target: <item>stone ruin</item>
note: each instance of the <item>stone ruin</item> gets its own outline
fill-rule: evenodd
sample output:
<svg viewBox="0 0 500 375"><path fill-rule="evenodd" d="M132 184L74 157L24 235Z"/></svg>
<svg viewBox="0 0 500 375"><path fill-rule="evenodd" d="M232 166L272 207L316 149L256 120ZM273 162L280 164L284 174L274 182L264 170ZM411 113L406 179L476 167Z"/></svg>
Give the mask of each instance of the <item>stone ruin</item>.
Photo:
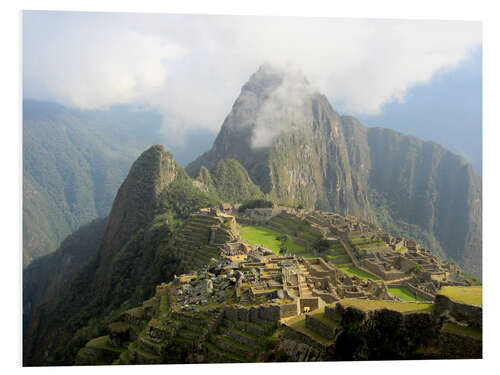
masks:
<svg viewBox="0 0 500 375"><path fill-rule="evenodd" d="M341 242L353 264L361 270L377 276L393 287L407 287L419 296L431 301L442 286L465 286L470 284L460 275L460 269L454 264L442 261L427 250L420 247L414 239L407 239L399 237L393 237L385 230L353 216L342 216L338 214L329 212L298 210L288 209L279 215L297 222L309 223L312 232L321 235L323 239ZM359 238L366 242L359 244L354 241ZM418 277L414 275L414 270L418 270Z"/></svg>

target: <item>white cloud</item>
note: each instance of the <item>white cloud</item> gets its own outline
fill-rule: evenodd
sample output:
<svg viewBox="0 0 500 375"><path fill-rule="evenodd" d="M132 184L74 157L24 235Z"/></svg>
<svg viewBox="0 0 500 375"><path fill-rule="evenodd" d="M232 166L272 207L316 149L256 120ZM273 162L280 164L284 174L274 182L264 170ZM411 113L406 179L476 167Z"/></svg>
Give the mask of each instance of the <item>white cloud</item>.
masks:
<svg viewBox="0 0 500 375"><path fill-rule="evenodd" d="M333 106L351 114L377 114L383 105L394 100L403 101L408 88L428 82L438 71L452 68L468 57L473 48L481 44L481 24L477 22L447 21L411 21L291 18L235 16L163 15L28 12L24 16L24 97L48 99L83 108L105 107L116 103L134 103L150 105L166 114L165 126L180 137L186 129L205 128L217 131L249 76L265 61L292 64L303 71L314 86L326 94Z"/></svg>

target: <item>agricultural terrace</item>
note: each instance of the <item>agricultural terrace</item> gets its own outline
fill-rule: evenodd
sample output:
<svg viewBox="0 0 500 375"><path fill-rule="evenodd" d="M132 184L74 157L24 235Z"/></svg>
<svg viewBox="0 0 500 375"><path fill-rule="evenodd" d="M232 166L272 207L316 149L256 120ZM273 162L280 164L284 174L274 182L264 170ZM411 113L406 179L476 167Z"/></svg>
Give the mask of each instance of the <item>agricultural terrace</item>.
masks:
<svg viewBox="0 0 500 375"><path fill-rule="evenodd" d="M470 286L466 287L452 286L445 286L437 293L447 297L454 301L478 306L482 306L482 286Z"/></svg>
<svg viewBox="0 0 500 375"><path fill-rule="evenodd" d="M386 247L387 245L385 242L378 238L373 239L369 238L358 237L360 238L354 238L350 239L350 244L359 248L367 249L371 248Z"/></svg>
<svg viewBox="0 0 500 375"><path fill-rule="evenodd" d="M357 308L364 311L371 311L381 309L387 309L397 311L402 313L409 312L417 312L432 311L433 303L420 303L402 302L379 300L350 299L345 299L338 302L342 304L343 307L352 307Z"/></svg>
<svg viewBox="0 0 500 375"><path fill-rule="evenodd" d="M415 295L415 293L412 293L408 288L404 287L399 287L395 288L388 288L389 291L392 295L397 297L404 301L409 302L422 302L426 301L426 300L422 298Z"/></svg>

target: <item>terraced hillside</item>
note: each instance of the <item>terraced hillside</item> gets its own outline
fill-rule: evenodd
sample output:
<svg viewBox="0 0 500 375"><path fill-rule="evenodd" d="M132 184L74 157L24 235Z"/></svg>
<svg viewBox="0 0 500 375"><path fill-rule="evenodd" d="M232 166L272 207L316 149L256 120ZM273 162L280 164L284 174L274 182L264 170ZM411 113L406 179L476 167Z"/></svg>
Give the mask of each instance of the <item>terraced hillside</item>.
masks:
<svg viewBox="0 0 500 375"><path fill-rule="evenodd" d="M175 287L171 284L158 286L155 296L150 300L144 302L142 306L124 312L115 326L108 326L109 334L92 340L85 345L78 353L75 364L84 365L115 364L199 363L219 363L264 361L269 358L266 348L272 340L277 328L276 322L263 320L254 322L239 318L237 314L230 314L224 308L224 304L214 302L192 309L181 309L169 302L176 300ZM234 297L234 293L228 293L226 302L230 302ZM117 324L120 328L120 334L117 334ZM120 340L115 338L120 335Z"/></svg>
<svg viewBox="0 0 500 375"><path fill-rule="evenodd" d="M206 304L190 308L182 307L177 303L175 282L158 286L154 297L144 302L141 306L122 313L119 321L108 325L108 334L91 340L78 353L75 364L87 365L113 364L117 365L173 363L232 363L274 361L307 361L373 359L427 359L450 358L480 358L482 334L474 325L467 326L462 323L440 320L432 303L413 303L377 300L345 299L307 313L280 319L263 305L245 307L236 303L237 296L231 288L224 287L225 280L221 286L228 292L224 300L218 302L211 300ZM193 274L184 276L197 284L197 278ZM465 351L456 348L463 344L467 345Z"/></svg>
<svg viewBox="0 0 500 375"><path fill-rule="evenodd" d="M195 269L201 266L208 264L211 258L219 259L219 247L225 243L235 239L235 229L236 223L233 216L219 215L210 215L207 211L194 213L187 219L185 224L180 231L175 234L174 238L173 245L181 257L182 261L186 268Z"/></svg>

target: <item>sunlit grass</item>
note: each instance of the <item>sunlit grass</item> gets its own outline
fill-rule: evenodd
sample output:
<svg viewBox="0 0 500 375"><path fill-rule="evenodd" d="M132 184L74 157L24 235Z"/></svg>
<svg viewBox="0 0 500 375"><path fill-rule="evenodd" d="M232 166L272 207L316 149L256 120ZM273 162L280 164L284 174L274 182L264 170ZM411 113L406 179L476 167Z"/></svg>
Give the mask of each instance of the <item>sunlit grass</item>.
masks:
<svg viewBox="0 0 500 375"><path fill-rule="evenodd" d="M469 286L465 287L453 286L445 286L437 293L446 296L454 301L473 305L482 306L482 286Z"/></svg>
<svg viewBox="0 0 500 375"><path fill-rule="evenodd" d="M394 301L376 300L350 299L346 299L339 302L345 307L353 307L357 308L361 310L368 311L376 310L385 308L391 310L402 312L417 312L432 311L433 303L423 303L401 302Z"/></svg>
<svg viewBox="0 0 500 375"><path fill-rule="evenodd" d="M262 226L245 226L241 228L240 233L241 238L246 242L250 244L257 244L267 248L279 255L281 245L281 241L275 239L284 235L282 233L270 228ZM309 254L304 252L305 248L303 245L297 244L292 236L289 236L287 243L288 252L295 253L302 253L305 255Z"/></svg>
<svg viewBox="0 0 500 375"><path fill-rule="evenodd" d="M398 297L399 298L404 301L411 302L423 302L427 300L422 298L418 296L417 296L408 289L409 288L403 287L398 287L396 288L388 288L389 292L393 295Z"/></svg>

